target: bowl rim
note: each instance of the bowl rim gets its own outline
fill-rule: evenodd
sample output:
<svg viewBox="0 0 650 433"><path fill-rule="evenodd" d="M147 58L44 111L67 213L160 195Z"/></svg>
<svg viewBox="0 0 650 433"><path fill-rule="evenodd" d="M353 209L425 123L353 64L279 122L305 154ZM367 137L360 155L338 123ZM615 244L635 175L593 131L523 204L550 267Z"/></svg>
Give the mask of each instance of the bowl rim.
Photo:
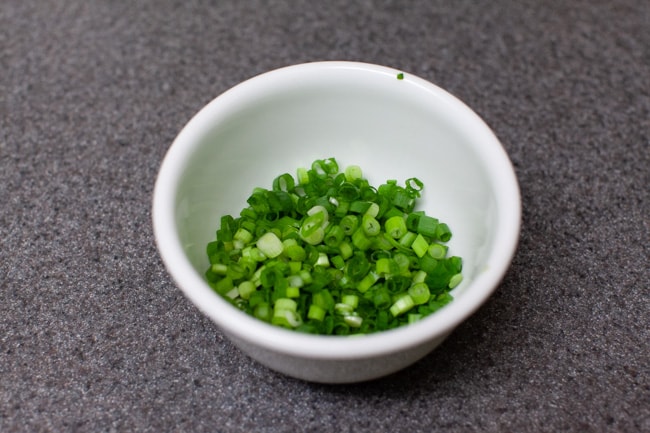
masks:
<svg viewBox="0 0 650 433"><path fill-rule="evenodd" d="M518 244L521 224L521 198L515 171L505 149L487 124L466 104L445 90L428 81L395 68L367 63L346 61L320 61L287 66L266 72L245 80L219 95L197 112L181 130L170 146L160 166L152 197L152 219L155 242L162 261L175 283L188 298L225 333L268 350L305 358L336 360L376 357L409 349L446 335L475 312L494 292L510 266ZM275 90L281 85L288 86L297 76L308 74L350 73L388 74L393 80L399 72L404 74L402 81L418 87L426 94L444 103L480 134L482 145L486 149L480 156L489 159L490 177L495 184L498 221L491 257L499 257L488 268L479 273L464 290L473 294L459 297L437 312L414 324L372 334L346 337L304 334L276 327L256 319L237 309L214 292L194 268L185 254L176 227L176 200L180 178L191 155L198 147L200 137L215 125L215 120L224 116L236 107L254 101L260 91Z"/></svg>

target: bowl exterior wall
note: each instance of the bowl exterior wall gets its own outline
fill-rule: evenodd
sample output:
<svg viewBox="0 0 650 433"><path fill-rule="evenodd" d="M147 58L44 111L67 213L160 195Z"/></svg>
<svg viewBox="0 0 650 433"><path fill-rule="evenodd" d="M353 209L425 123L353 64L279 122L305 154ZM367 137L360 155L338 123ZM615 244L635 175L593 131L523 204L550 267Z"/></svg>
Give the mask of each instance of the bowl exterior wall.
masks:
<svg viewBox="0 0 650 433"><path fill-rule="evenodd" d="M228 335L229 339L241 350L255 360L273 370L298 379L319 383L338 384L353 383L367 381L379 378L401 370L413 364L427 355L444 341L450 333L448 333L417 346L401 351L374 357L354 359L323 359L295 356L263 348L232 335Z"/></svg>

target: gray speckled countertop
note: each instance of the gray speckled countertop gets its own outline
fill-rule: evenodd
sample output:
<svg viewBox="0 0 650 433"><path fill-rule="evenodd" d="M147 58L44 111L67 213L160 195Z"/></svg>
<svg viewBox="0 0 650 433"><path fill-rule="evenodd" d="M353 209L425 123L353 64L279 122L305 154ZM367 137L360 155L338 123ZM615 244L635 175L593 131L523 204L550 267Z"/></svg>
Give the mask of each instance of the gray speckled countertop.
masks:
<svg viewBox="0 0 650 433"><path fill-rule="evenodd" d="M650 432L650 31L650 3L644 0L598 1L328 1L42 1L6 0L0 4L0 431L221 431L329 431L348 432L513 431ZM273 373L240 353L175 287L156 253L150 221L151 194L159 164L177 132L204 104L239 81L277 67L314 60L356 60L392 66L426 78L455 94L478 112L500 137L517 170L523 198L522 240L512 266L495 295L436 351L405 371L370 383L341 386L313 385Z"/></svg>

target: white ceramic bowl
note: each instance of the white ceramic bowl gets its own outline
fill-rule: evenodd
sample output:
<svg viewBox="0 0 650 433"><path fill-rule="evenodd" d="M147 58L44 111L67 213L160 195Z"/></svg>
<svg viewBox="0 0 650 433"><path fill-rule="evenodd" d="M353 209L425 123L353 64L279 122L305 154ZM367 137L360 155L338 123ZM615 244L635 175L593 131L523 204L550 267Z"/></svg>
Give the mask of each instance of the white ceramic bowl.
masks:
<svg viewBox="0 0 650 433"><path fill-rule="evenodd" d="M479 307L498 286L513 257L520 231L520 195L513 168L501 144L484 122L462 102L431 83L407 73L398 80L399 70L375 65L349 62L316 62L278 69L247 80L217 97L192 118L172 144L160 168L153 198L153 225L158 248L167 269L184 294L244 352L266 366L291 376L315 382L342 383L369 380L400 370L428 354ZM235 309L211 289L202 276L209 265L204 246L213 239L222 214L238 215L255 186L270 187L274 176L310 165L313 160L334 156L342 167L358 164L373 186L392 178L402 183L409 177L417 177L425 183L420 209L449 224L453 234L449 253L463 257L463 281L453 292L454 302L414 325L361 337L316 336L297 333L269 325Z"/></svg>

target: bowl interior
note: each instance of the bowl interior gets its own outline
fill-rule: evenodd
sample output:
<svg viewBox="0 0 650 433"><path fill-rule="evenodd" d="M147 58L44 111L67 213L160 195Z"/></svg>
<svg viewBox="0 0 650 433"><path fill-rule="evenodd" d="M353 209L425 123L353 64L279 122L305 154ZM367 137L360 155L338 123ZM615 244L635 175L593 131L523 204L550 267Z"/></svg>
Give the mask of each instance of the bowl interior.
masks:
<svg viewBox="0 0 650 433"><path fill-rule="evenodd" d="M335 157L342 168L351 164L359 165L374 186L389 179L396 179L402 185L407 178L416 177L424 182L425 188L418 208L448 224L453 232L449 254L462 256L464 281L452 292L456 299L451 305L466 302L465 315L482 302L500 279L511 258L518 231L518 192L509 160L494 135L476 115L455 98L429 83L407 74L403 80L396 79L397 71L383 67L335 62L294 67L272 72L248 81L223 94L197 114L179 135L164 162L154 198L166 194L173 214L173 233L162 234L161 224L157 224L157 237L174 238L172 242L159 245L164 259L181 288L187 292L201 290L200 308L207 312L222 307L223 302L208 287L188 287L182 272L169 262L187 260L192 270L194 286L209 265L205 250L206 244L213 239L221 216L228 213L237 216L255 186L270 188L272 180L281 173L295 174L297 167L308 167L314 159ZM482 275L490 275L479 293L466 293ZM172 258L170 251L179 246L184 254Z"/></svg>

